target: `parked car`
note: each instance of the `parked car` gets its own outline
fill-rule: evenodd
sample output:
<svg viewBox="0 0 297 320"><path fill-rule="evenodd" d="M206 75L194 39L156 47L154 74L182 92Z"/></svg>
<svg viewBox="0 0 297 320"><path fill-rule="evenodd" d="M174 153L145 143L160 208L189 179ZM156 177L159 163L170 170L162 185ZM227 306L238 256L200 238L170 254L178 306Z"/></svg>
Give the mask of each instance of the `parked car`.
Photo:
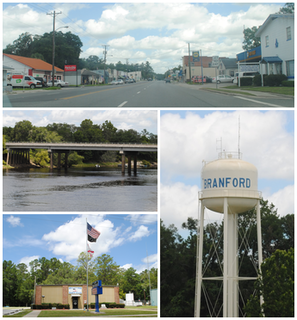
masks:
<svg viewBox="0 0 297 320"><path fill-rule="evenodd" d="M43 81L45 80L41 77L35 77L35 79L41 82L42 86L43 87L47 87L48 86L46 81Z"/></svg>
<svg viewBox="0 0 297 320"><path fill-rule="evenodd" d="M235 74L235 77L233 82L237 84L238 83L238 79L240 76L240 78L244 77L253 78L255 76L260 74L259 72L251 71L248 71L244 72L240 72Z"/></svg>
<svg viewBox="0 0 297 320"><path fill-rule="evenodd" d="M166 84L167 82L170 83L171 82L169 78L166 78L165 81Z"/></svg>
<svg viewBox="0 0 297 320"><path fill-rule="evenodd" d="M122 79L118 79L120 80L117 80L118 84L124 84L124 81Z"/></svg>
<svg viewBox="0 0 297 320"><path fill-rule="evenodd" d="M61 80L54 80L54 86L61 87L69 86L69 83ZM52 82L51 79L48 83L48 86L52 86Z"/></svg>
<svg viewBox="0 0 297 320"><path fill-rule="evenodd" d="M152 78L149 78L146 80L151 81L152 81Z"/></svg>
<svg viewBox="0 0 297 320"><path fill-rule="evenodd" d="M234 80L234 77L232 77L228 75L218 75L217 77L213 77L212 80L212 82L216 83L215 82L219 83L224 82L231 82L231 84Z"/></svg>
<svg viewBox="0 0 297 320"><path fill-rule="evenodd" d="M113 85L117 85L118 84L118 80L114 80L109 84Z"/></svg>

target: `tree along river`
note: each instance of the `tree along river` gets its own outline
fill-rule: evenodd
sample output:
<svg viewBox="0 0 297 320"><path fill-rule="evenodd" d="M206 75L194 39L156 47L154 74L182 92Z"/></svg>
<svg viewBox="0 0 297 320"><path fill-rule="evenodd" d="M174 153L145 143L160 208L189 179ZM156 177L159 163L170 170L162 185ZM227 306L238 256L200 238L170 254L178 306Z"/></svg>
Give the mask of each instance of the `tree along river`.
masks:
<svg viewBox="0 0 297 320"><path fill-rule="evenodd" d="M51 170L47 168L28 168L3 170L3 210L6 211L152 211L157 211L157 169L137 169L137 176L125 174L124 177L121 172L121 168L69 168L66 172L64 169L58 170L57 169Z"/></svg>

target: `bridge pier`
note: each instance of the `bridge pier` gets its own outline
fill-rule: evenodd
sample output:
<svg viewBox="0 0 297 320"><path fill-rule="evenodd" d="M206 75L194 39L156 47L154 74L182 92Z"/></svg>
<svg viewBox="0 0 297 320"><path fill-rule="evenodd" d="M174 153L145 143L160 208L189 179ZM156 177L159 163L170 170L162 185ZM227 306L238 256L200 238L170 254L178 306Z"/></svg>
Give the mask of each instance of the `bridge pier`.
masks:
<svg viewBox="0 0 297 320"><path fill-rule="evenodd" d="M7 152L6 163L11 166L21 164L30 164L30 150L25 150L19 149L15 150L10 148L7 148Z"/></svg>
<svg viewBox="0 0 297 320"><path fill-rule="evenodd" d="M124 176L125 172L125 156L127 156L128 160L128 174L130 177L131 173L132 165L131 166L132 157L133 159L133 171L135 176L137 176L137 158L138 152L136 151L125 151L122 155L122 173Z"/></svg>

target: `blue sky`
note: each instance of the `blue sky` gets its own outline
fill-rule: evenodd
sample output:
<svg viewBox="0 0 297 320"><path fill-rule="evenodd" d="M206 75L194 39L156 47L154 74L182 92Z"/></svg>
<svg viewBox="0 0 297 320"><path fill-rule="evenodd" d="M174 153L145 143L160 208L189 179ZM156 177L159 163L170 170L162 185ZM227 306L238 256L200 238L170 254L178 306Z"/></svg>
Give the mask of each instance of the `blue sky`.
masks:
<svg viewBox="0 0 297 320"><path fill-rule="evenodd" d="M201 189L201 180L202 160L209 161L218 159L217 141L222 140L222 150L233 152L238 152L239 122L240 124L240 136L239 143L242 159L255 165L258 170L258 190L262 192L263 198L276 206L279 215L283 216L290 213L294 213L294 111L278 110L238 110L234 111L222 110L214 111L204 110L200 111L190 110L186 111L182 110L166 111L162 110L160 116L160 198L160 214L166 225L173 223L180 229L182 223L186 221L188 216L197 218L198 212L198 193ZM220 220L221 216L209 213L210 219Z"/></svg>
<svg viewBox="0 0 297 320"><path fill-rule="evenodd" d="M134 267L138 273L150 267L158 267L158 246L157 241L158 237L157 214L85 214L81 215L73 214L3 214L3 260L11 261L16 264L23 262L28 265L30 261L44 257L48 259L55 257L63 261L67 261L75 265L78 255L86 249L86 219L97 230L101 233L96 243L89 243L89 245L94 252L94 257L105 253L111 256L116 263L125 268Z"/></svg>
<svg viewBox="0 0 297 320"><path fill-rule="evenodd" d="M3 111L3 126L14 127L15 123L20 121L27 120L31 122L35 126L46 126L53 123L63 123L72 124L79 126L83 120L88 119L92 120L94 124L101 124L108 120L118 129L126 130L133 129L140 133L145 129L149 132L154 134L158 134L158 121L157 123L158 114L158 110L104 110L106 111L98 110L88 110L84 109L78 110L77 109L71 110L68 109L64 110L58 110L7 110Z"/></svg>
<svg viewBox="0 0 297 320"><path fill-rule="evenodd" d="M203 55L235 58L238 53L242 52L243 27L261 26L269 15L277 12L286 3L272 3L268 2L256 3L206 3L170 2L152 3L148 2L116 3L80 3L65 2L61 3L3 3L3 44L4 48L15 40L24 32L28 32L34 35L52 31L53 20L51 16L46 14L54 11L62 13L56 16L56 29L68 25L68 29L59 29L63 32L70 31L79 36L83 43L81 58L86 58L93 54L103 58L103 45L108 45L107 62L114 63L120 62L139 63L149 61L156 73L163 73L169 69L180 65L182 56L188 55L188 43L190 43L193 51L202 50Z"/></svg>

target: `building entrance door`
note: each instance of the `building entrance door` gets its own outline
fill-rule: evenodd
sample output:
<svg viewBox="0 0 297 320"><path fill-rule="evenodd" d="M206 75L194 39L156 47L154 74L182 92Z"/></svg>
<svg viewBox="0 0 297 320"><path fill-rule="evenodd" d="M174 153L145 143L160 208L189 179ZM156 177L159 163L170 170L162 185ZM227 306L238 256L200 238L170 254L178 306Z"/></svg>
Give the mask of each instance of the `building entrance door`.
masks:
<svg viewBox="0 0 297 320"><path fill-rule="evenodd" d="M73 309L78 309L78 297L72 297L73 307Z"/></svg>

